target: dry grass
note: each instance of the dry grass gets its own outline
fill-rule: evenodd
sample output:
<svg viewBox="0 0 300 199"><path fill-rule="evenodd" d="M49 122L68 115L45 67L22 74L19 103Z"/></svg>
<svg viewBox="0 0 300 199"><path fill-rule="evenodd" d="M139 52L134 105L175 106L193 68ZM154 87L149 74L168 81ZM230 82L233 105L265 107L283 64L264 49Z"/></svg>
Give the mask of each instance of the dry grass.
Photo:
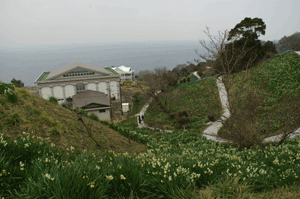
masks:
<svg viewBox="0 0 300 199"><path fill-rule="evenodd" d="M222 190L221 187L227 185L225 180L225 182L214 185L208 185L207 187L192 191L196 197L193 198L210 199L212 199L219 198L217 199L226 198L251 199L291 199L300 198L300 185L292 185L276 188L271 190L267 190L260 192L251 191L247 185L239 185L235 187L235 193L230 196L225 194L221 194ZM234 185L231 186L234 188Z"/></svg>
<svg viewBox="0 0 300 199"><path fill-rule="evenodd" d="M144 93L143 89L144 90L150 89L149 88L148 83L142 81L138 81L135 83L123 83L123 85L121 85L121 87L124 91L134 93ZM142 89L140 88L141 86L142 88Z"/></svg>
<svg viewBox="0 0 300 199"><path fill-rule="evenodd" d="M33 95L28 92L26 88L16 88L19 101L13 104L7 102L4 95L0 95L0 112L4 115L4 119L1 119L4 125L2 131L6 134L15 139L20 136L18 135L24 131L43 138L48 138L48 144L55 143L55 145L64 150L72 146L75 147L75 151L81 151L85 148L83 144L81 128L76 115L70 110L39 97ZM87 150L90 150L102 157L105 150L112 150L118 153L137 153L146 152L147 146L131 140L131 145L129 145L128 139L111 129L105 125L88 118L83 117L84 123L92 123L92 135L97 142L101 143L101 147L97 149L95 142L86 135L87 141ZM59 135L53 134L53 130L59 132Z"/></svg>

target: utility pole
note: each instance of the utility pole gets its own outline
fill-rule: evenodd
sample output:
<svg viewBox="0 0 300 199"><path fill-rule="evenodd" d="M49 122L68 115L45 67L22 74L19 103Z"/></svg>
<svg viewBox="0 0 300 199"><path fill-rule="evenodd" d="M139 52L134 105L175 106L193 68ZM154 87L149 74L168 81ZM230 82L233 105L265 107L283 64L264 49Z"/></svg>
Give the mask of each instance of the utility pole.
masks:
<svg viewBox="0 0 300 199"><path fill-rule="evenodd" d="M121 83L121 81L120 79L119 83L120 93L121 107L121 113L123 117L123 113L122 100L121 87L120 81Z"/></svg>
<svg viewBox="0 0 300 199"><path fill-rule="evenodd" d="M111 95L110 82L109 83L109 88L107 88L109 92L110 106L110 112L111 124L112 122L112 108L111 99Z"/></svg>

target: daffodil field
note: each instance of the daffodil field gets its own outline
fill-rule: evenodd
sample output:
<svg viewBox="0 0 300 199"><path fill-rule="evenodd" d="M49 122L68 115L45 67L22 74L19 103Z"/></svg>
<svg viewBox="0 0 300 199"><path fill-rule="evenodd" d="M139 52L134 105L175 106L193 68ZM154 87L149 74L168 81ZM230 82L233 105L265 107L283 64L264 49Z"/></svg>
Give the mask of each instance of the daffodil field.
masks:
<svg viewBox="0 0 300 199"><path fill-rule="evenodd" d="M35 137L23 132L22 137L14 141L2 134L0 139L1 183L1 190L0 195L5 198L123 198L133 197L138 198L171 198L176 195L179 188L188 189L214 183L228 176L239 176L241 181L247 182L258 190L269 189L299 182L300 168L300 139L287 140L279 147L267 146L263 149L256 147L246 150L240 150L231 146L211 141L192 132L181 131L167 132L153 132L143 128L135 131L130 130L131 139L147 144L148 148L147 153L136 155L127 153L117 154L111 151L107 152L102 159L87 151L82 154L74 153L74 148L66 149L70 158L64 158L54 144L50 146L39 137ZM112 123L101 121L123 135L127 135L127 130Z"/></svg>

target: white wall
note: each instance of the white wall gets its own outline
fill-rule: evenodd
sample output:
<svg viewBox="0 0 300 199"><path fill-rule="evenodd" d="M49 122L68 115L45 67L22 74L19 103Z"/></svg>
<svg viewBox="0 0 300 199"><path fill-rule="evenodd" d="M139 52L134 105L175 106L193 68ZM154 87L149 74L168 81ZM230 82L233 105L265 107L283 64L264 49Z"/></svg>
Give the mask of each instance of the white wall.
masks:
<svg viewBox="0 0 300 199"><path fill-rule="evenodd" d="M42 98L46 99L46 100L50 99L48 98L51 97L51 91L50 87L44 87L40 90L42 90Z"/></svg>
<svg viewBox="0 0 300 199"><path fill-rule="evenodd" d="M97 116L99 116L97 117L101 120L106 120L110 119L110 113L109 109L106 109L105 112L101 112L100 114L99 110L91 111L87 111L88 115L92 114L93 113Z"/></svg>
<svg viewBox="0 0 300 199"><path fill-rule="evenodd" d="M98 82L98 87L99 91L104 93L107 94L108 94L108 90L107 92L106 88L107 90L107 86L106 82L100 82L99 84Z"/></svg>
<svg viewBox="0 0 300 199"><path fill-rule="evenodd" d="M96 91L96 84L94 83L89 83L87 86L86 90L92 90Z"/></svg>
<svg viewBox="0 0 300 199"><path fill-rule="evenodd" d="M57 86L53 87L53 89L54 97L58 99L63 99L63 91L61 86Z"/></svg>
<svg viewBox="0 0 300 199"><path fill-rule="evenodd" d="M118 101L120 98L120 88L118 87L119 83L116 81L112 81L111 84L111 92L112 96L115 96Z"/></svg>
<svg viewBox="0 0 300 199"><path fill-rule="evenodd" d="M75 95L74 89L73 85L66 85L65 88L65 92L66 96L65 94L66 98L71 97L74 95Z"/></svg>

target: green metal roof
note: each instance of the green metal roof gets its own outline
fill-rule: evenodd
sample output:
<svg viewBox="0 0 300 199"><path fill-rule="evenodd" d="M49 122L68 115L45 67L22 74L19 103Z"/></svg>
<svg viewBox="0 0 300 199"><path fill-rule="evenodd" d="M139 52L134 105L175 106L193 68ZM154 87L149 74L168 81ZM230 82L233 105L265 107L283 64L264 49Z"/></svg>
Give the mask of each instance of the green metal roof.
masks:
<svg viewBox="0 0 300 199"><path fill-rule="evenodd" d="M104 68L109 72L111 72L115 75L120 75L120 74L116 72L116 71L109 67L106 67L108 68Z"/></svg>
<svg viewBox="0 0 300 199"><path fill-rule="evenodd" d="M49 74L51 72L43 72L38 79L37 82L41 81L45 81L45 80Z"/></svg>

